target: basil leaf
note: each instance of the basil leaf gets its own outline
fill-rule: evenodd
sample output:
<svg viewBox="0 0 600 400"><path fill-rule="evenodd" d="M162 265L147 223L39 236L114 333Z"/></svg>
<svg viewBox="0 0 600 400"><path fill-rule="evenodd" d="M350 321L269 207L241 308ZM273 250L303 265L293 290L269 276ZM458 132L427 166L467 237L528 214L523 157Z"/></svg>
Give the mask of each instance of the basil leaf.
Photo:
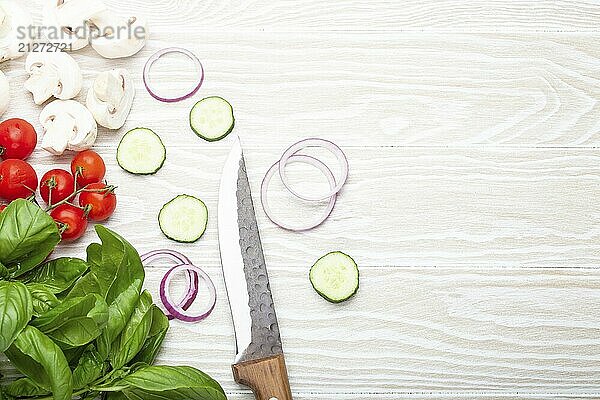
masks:
<svg viewBox="0 0 600 400"><path fill-rule="evenodd" d="M32 326L27 326L17 337L9 349L5 353L16 369L28 377L37 385L53 393L54 400L70 400L72 396L72 375L65 357L60 348L48 337Z"/></svg>
<svg viewBox="0 0 600 400"><path fill-rule="evenodd" d="M83 394L82 394L79 399L80 400L97 400L99 395L97 392L88 392Z"/></svg>
<svg viewBox="0 0 600 400"><path fill-rule="evenodd" d="M139 299L135 309L121 334L113 345L110 355L111 366L115 369L119 369L131 361L142 348L150 330L152 325L152 319L153 315L152 308L152 297L148 291L144 291Z"/></svg>
<svg viewBox="0 0 600 400"><path fill-rule="evenodd" d="M139 255L130 243L115 233L100 225L96 225L96 231L103 244L93 244L88 247L88 261L92 270L97 277L102 291L109 303L118 297L125 290L133 284L138 284L144 281L144 270Z"/></svg>
<svg viewBox="0 0 600 400"><path fill-rule="evenodd" d="M79 347L67 349L62 349L66 359L71 367L73 367L88 347L81 346Z"/></svg>
<svg viewBox="0 0 600 400"><path fill-rule="evenodd" d="M133 373L121 380L118 384L128 385L129 387L121 391L129 400L162 400L166 399L179 400L226 400L226 396L221 386L214 380L207 375L200 371L190 367L152 366L148 366Z"/></svg>
<svg viewBox="0 0 600 400"><path fill-rule="evenodd" d="M21 277L20 280L26 283L36 283L44 285L55 294L61 293L71 287L88 269L87 263L83 260L75 258L59 258L50 261Z"/></svg>
<svg viewBox="0 0 600 400"><path fill-rule="evenodd" d="M121 392L110 392L106 397L107 400L128 400L128 398Z"/></svg>
<svg viewBox="0 0 600 400"><path fill-rule="evenodd" d="M4 387L2 386L0 386L0 400L14 400L14 397L10 395L4 391ZM0 374L0 378L2 377Z"/></svg>
<svg viewBox="0 0 600 400"><path fill-rule="evenodd" d="M4 280L8 278L10 274L8 268L6 268L1 262L0 264L0 280Z"/></svg>
<svg viewBox="0 0 600 400"><path fill-rule="evenodd" d="M105 298L109 308L109 315L108 324L98 341L98 350L103 357L108 357L112 344L127 324L137 304L144 279L144 270L139 256L135 249L124 239L115 233L100 225L96 225L96 231L101 240L102 244L91 244L87 250L87 260L91 270L97 279L101 295Z"/></svg>
<svg viewBox="0 0 600 400"><path fill-rule="evenodd" d="M152 308L152 325L148 334L148 336L142 347L132 361L132 363L139 363L152 364L154 361L165 337L169 327L169 320L163 312L157 306L153 305Z"/></svg>
<svg viewBox="0 0 600 400"><path fill-rule="evenodd" d="M100 285L98 280L94 273L90 272L78 279L73 287L67 294L66 298L82 297L88 294L101 294Z"/></svg>
<svg viewBox="0 0 600 400"><path fill-rule="evenodd" d="M50 391L46 390L35 384L31 379L27 378L22 378L12 382L5 387L5 393L15 397L25 397L42 396L49 395Z"/></svg>
<svg viewBox="0 0 600 400"><path fill-rule="evenodd" d="M24 284L17 282L0 281L0 352L4 352L12 344L15 339L28 323L32 317L33 307L31 295Z"/></svg>
<svg viewBox="0 0 600 400"><path fill-rule="evenodd" d="M136 286L130 286L118 297L109 305L109 318L107 326L103 331L97 342L98 350L105 360L110 352L113 341L114 342L125 326L134 310L138 299L139 299L139 288Z"/></svg>
<svg viewBox="0 0 600 400"><path fill-rule="evenodd" d="M98 337L107 322L108 314L108 309L104 300L99 295L91 294L84 297L67 299L59 305L33 321L31 325L38 328L60 344L61 347L66 349L86 345Z"/></svg>
<svg viewBox="0 0 600 400"><path fill-rule="evenodd" d="M60 235L56 224L50 216L35 204L22 199L17 199L9 204L7 208L0 214L0 262L10 270L12 277L17 277L34 268L44 261L60 241Z"/></svg>
<svg viewBox="0 0 600 400"><path fill-rule="evenodd" d="M83 388L101 377L104 369L104 363L99 354L93 346L89 346L81 356L76 367L73 371L73 386L75 390Z"/></svg>
<svg viewBox="0 0 600 400"><path fill-rule="evenodd" d="M48 287L42 284L31 283L26 285L28 290L31 295L33 304L33 315L37 317L47 312L60 304L60 302L53 293Z"/></svg>

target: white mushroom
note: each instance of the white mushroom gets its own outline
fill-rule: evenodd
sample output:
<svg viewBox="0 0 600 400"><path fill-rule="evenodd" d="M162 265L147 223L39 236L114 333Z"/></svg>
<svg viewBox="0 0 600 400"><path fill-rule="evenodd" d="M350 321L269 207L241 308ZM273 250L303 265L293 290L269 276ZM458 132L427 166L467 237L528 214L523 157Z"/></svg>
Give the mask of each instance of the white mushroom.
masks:
<svg viewBox="0 0 600 400"><path fill-rule="evenodd" d="M8 80L2 71L0 71L0 116L5 113L8 108L9 100L9 84Z"/></svg>
<svg viewBox="0 0 600 400"><path fill-rule="evenodd" d="M69 54L62 52L32 52L27 56L25 68L30 75L29 79L25 83L25 88L33 94L34 102L39 105L45 102L53 96L59 99L65 100L73 98L78 95L81 90L83 80L82 73L78 64Z"/></svg>
<svg viewBox="0 0 600 400"><path fill-rule="evenodd" d="M43 22L46 29L46 34L47 38L50 43L59 43L67 45L69 50L78 50L85 47L89 44L89 28L86 22L94 15L104 12L107 6L100 0L46 0L43 12Z"/></svg>
<svg viewBox="0 0 600 400"><path fill-rule="evenodd" d="M55 100L47 105L42 111L40 118L40 122L44 128L44 135L41 143L41 147L51 153L57 155L61 155L65 150L82 151L91 148L97 137L97 125L92 115L86 107L76 101L70 100Z"/></svg>
<svg viewBox="0 0 600 400"><path fill-rule="evenodd" d="M88 92L86 101L86 105L96 120L98 124L109 129L118 129L123 126L131 109L135 94L135 90L132 79L128 71L124 69L116 69L106 72L100 73L95 80L93 85Z"/></svg>
<svg viewBox="0 0 600 400"><path fill-rule="evenodd" d="M31 37L28 31L33 23L31 16L28 11L23 8L13 0L0 0L0 62L19 58L25 54L28 50L26 47L32 42Z"/></svg>
<svg viewBox="0 0 600 400"><path fill-rule="evenodd" d="M101 56L110 59L128 57L134 55L144 47L149 35L147 25L145 20L138 17L122 17L107 11L93 16L89 22L92 26L91 45Z"/></svg>

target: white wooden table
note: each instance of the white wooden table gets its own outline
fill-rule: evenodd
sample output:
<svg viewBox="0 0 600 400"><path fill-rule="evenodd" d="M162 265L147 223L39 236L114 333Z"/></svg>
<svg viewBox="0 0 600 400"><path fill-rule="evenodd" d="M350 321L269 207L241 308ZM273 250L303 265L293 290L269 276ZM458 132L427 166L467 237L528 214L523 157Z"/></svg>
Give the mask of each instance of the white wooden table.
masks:
<svg viewBox="0 0 600 400"><path fill-rule="evenodd" d="M211 318L196 325L173 323L159 361L163 363L193 365L218 378L232 399L252 399L249 390L234 383L229 369L234 353L233 329L219 264L216 214L219 177L232 138L211 145L197 138L188 127L187 113L194 102L206 95L221 95L234 105L237 122L235 131L243 140L256 206L262 175L288 145L304 137L319 136L337 142L350 157L351 175L331 218L320 228L302 234L279 230L257 209L295 399L351 399L448 398L483 399L600 397L600 391L600 221L600 1L574 1L413 1L131 0L109 0L110 6L149 17L153 38L146 48L133 58L111 63L87 49L73 54L83 67L87 89L98 71L119 65L133 71L138 92L128 124L117 133L101 130L96 149L107 159L109 181L119 186L119 209L107 225L125 236L141 251L171 247L187 254L214 278L220 299ZM176 45L195 51L207 69L204 86L194 99L170 106L157 102L144 91L140 74L146 59L157 49ZM340 305L328 304L313 292L307 277L309 267L323 253L340 249L352 255L361 267L361 288L355 299ZM155 219L162 204L181 192L204 198L212 215L204 238L192 245L173 244L161 235ZM165 167L154 177L129 176L116 165L115 150L121 135L137 125L152 128L162 137L169 151ZM25 77L21 60L0 66L9 76L14 96L7 117L23 117L36 121L39 111L22 88ZM56 158L37 152L32 161L40 173L56 165L68 165L68 157ZM274 195L274 207L287 218L300 216L285 195ZM85 246L97 238L90 232L81 242L63 248L62 253L84 257ZM148 287L154 294L165 267L148 269ZM180 72L175 62L165 73L175 80ZM41 0L28 2L38 19ZM320 206L303 207L302 214L318 213ZM281 184L274 182L272 191L281 193Z"/></svg>

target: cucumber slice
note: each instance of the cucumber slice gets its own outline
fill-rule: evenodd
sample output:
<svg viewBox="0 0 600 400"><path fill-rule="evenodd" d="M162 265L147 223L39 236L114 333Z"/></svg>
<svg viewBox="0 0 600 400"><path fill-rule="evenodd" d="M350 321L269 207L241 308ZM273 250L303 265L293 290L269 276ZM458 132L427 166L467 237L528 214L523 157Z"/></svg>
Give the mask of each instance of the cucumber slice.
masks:
<svg viewBox="0 0 600 400"><path fill-rule="evenodd" d="M333 303L339 303L347 300L357 292L359 287L359 272L358 267L354 260L349 256L341 252L338 251L329 253L322 257L312 266L309 276L312 285L319 295Z"/></svg>
<svg viewBox="0 0 600 400"><path fill-rule="evenodd" d="M179 195L164 205L160 211L158 218L160 229L166 237L172 240L183 243L191 243L197 241L204 233L206 229L208 220L208 211L206 205L201 200L189 195Z"/></svg>
<svg viewBox="0 0 600 400"><path fill-rule="evenodd" d="M166 150L161 138L151 130L146 128L136 128L126 133L119 144L117 151L117 161L121 168L128 172L138 175L148 175L155 174L164 164L166 157Z"/></svg>
<svg viewBox="0 0 600 400"><path fill-rule="evenodd" d="M208 141L217 141L224 138L233 130L235 122L232 106L224 98L214 96L205 98L195 104L190 113L190 126L197 135Z"/></svg>

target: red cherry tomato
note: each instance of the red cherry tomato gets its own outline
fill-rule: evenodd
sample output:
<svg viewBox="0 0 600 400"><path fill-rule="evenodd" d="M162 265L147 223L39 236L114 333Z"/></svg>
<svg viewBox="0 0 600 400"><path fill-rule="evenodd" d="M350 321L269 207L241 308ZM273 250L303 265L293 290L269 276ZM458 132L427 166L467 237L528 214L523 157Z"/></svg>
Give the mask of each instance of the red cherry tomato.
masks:
<svg viewBox="0 0 600 400"><path fill-rule="evenodd" d="M62 240L67 241L72 241L78 239L85 233L88 223L84 210L81 209L70 204L61 204L50 212L50 216L56 221L61 231Z"/></svg>
<svg viewBox="0 0 600 400"><path fill-rule="evenodd" d="M75 175L78 170L79 174L77 178L77 184L81 187L91 183L101 182L105 175L106 169L103 159L95 152L91 150L87 150L77 154L72 161L71 166L71 171L75 177Z"/></svg>
<svg viewBox="0 0 600 400"><path fill-rule="evenodd" d="M38 182L36 173L30 165L24 161L15 159L11 159L0 162L0 197L10 201L20 198L26 198L34 193L37 188Z"/></svg>
<svg viewBox="0 0 600 400"><path fill-rule="evenodd" d="M108 186L103 183L93 183L86 186L85 189L92 190L106 190L103 192L82 192L79 197L79 202L80 206L85 207L89 209L88 218L93 221L103 221L109 218L115 211L117 201L116 196L109 186Z"/></svg>
<svg viewBox="0 0 600 400"><path fill-rule="evenodd" d="M0 123L0 156L4 159L19 159L23 160L30 156L37 144L37 135L33 126L25 120L19 119L10 119Z"/></svg>
<svg viewBox="0 0 600 400"><path fill-rule="evenodd" d="M55 204L69 197L74 191L74 178L72 174L65 170L59 169L53 169L44 174L40 181L40 193L43 200L48 204Z"/></svg>

